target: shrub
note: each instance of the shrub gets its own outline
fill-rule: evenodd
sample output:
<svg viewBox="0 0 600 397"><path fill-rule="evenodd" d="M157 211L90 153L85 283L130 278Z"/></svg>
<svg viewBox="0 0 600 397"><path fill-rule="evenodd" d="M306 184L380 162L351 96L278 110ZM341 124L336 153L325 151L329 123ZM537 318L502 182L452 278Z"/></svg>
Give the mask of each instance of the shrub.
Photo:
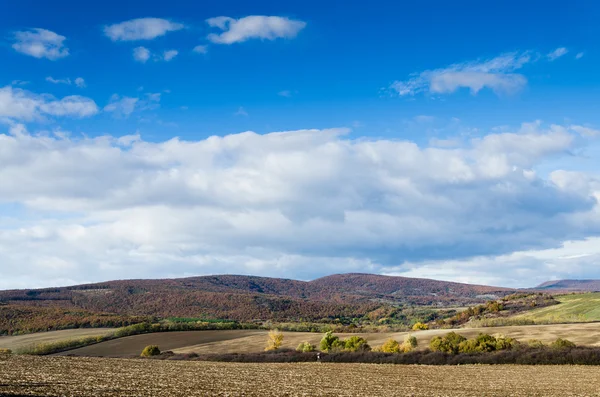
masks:
<svg viewBox="0 0 600 397"><path fill-rule="evenodd" d="M546 345L541 341L536 339L532 339L528 341L527 342L528 347L537 349L546 347Z"/></svg>
<svg viewBox="0 0 600 397"><path fill-rule="evenodd" d="M335 336L331 331L327 331L324 335L320 342L320 350L324 352L328 352L335 348L339 347L340 342L339 341L339 337Z"/></svg>
<svg viewBox="0 0 600 397"><path fill-rule="evenodd" d="M272 351L276 350L280 348L283 342L284 336L282 333L277 330L271 330L268 335L267 347L266 345L265 350L266 351Z"/></svg>
<svg viewBox="0 0 600 397"><path fill-rule="evenodd" d="M159 347L155 345L147 345L143 350L141 354L141 357L149 357L156 356L161 354Z"/></svg>
<svg viewBox="0 0 600 397"><path fill-rule="evenodd" d="M301 342L296 349L297 352L313 352L316 348L317 347L308 342Z"/></svg>
<svg viewBox="0 0 600 397"><path fill-rule="evenodd" d="M459 344L459 352L464 353L489 352L496 350L496 338L487 334L480 333L475 339L464 341Z"/></svg>
<svg viewBox="0 0 600 397"><path fill-rule="evenodd" d="M344 341L344 350L351 352L364 351L370 351L371 349L366 339L358 336L353 336Z"/></svg>
<svg viewBox="0 0 600 397"><path fill-rule="evenodd" d="M550 347L556 349L569 349L574 348L576 347L575 343L572 342L568 340L560 338L558 338L552 343L551 343Z"/></svg>
<svg viewBox="0 0 600 397"><path fill-rule="evenodd" d="M401 351L405 353L412 351L417 347L418 343L416 337L409 335L407 335L403 343L400 347Z"/></svg>
<svg viewBox="0 0 600 397"><path fill-rule="evenodd" d="M451 353L455 354L459 352L459 345L468 339L454 332L450 332L443 337L437 336L433 338L430 342L430 350L442 352L447 353Z"/></svg>
<svg viewBox="0 0 600 397"><path fill-rule="evenodd" d="M401 351L400 348L400 343L390 337L383 345L376 349L378 351L385 353L398 353Z"/></svg>
<svg viewBox="0 0 600 397"><path fill-rule="evenodd" d="M520 344L516 339L504 336L505 335L499 335L497 336L496 337L496 350L511 350L520 346Z"/></svg>
<svg viewBox="0 0 600 397"><path fill-rule="evenodd" d="M421 322L418 322L413 325L412 330L416 331L421 330L428 330L429 328L430 327L426 324Z"/></svg>

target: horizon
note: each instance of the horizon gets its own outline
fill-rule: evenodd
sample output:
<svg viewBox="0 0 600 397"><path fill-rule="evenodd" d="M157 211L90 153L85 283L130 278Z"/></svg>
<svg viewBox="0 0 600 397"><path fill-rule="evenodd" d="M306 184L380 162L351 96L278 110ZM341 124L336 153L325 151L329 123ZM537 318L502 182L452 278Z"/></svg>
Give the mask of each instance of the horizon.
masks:
<svg viewBox="0 0 600 397"><path fill-rule="evenodd" d="M15 290L49 289L56 288L67 288L85 285L91 285L114 282L131 281L153 281L172 280L196 278L209 277L236 277L259 278L295 281L309 283L321 279L336 276L377 276L395 278L402 278L445 282L462 284L475 286L494 287L506 289L523 290L531 290L548 283L568 281L582 282L593 281L600 281L595 279L550 279L534 286L526 287L514 288L498 285L491 285L471 283L465 283L427 278L399 276L374 273L336 273L324 275L317 278L307 280L282 277L273 277L248 274L232 274L228 273L195 275L182 277L156 278L138 278L116 279L110 279L91 282L83 282L78 284L66 285L58 285L36 288L30 288L6 289L0 288L0 291Z"/></svg>
<svg viewBox="0 0 600 397"><path fill-rule="evenodd" d="M180 278L219 273L308 280L339 273L365 273L517 288L563 279L600 279L600 112L598 108L600 49L600 4L575 0L566 7L549 7L543 1L453 5L440 0L424 4L381 2L366 8L362 2L269 1L192 4L186 0L114 2L82 4L74 0L58 0L48 4L25 0L4 5L0 18L0 228L0 289L26 289L94 283L108 280Z"/></svg>

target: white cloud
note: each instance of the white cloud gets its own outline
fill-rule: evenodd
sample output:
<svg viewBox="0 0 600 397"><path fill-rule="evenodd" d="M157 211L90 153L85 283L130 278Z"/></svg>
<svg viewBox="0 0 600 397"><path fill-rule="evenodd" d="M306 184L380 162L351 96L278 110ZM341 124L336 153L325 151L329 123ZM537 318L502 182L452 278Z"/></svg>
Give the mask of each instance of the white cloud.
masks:
<svg viewBox="0 0 600 397"><path fill-rule="evenodd" d="M568 53L568 49L564 47L560 47L556 49L548 54L547 55L547 59L548 57L549 61L553 61L567 54Z"/></svg>
<svg viewBox="0 0 600 397"><path fill-rule="evenodd" d="M567 274L598 275L597 261L588 260L598 244L595 236L600 235L600 181L591 174L554 169L548 174L535 172L535 168L559 157L569 160L577 140L568 127L547 127L533 122L511 132L495 133L457 143L450 148L420 147L415 142L381 139L349 139L344 129L281 132L261 135L251 132L187 141L176 138L160 142L145 141L138 135L124 137L72 138L65 134L53 136L28 133L23 126L13 125L7 134L0 134L0 206L7 203L27 210L27 217L19 217L18 212L0 213L0 261L3 265L2 285L7 289L28 277L29 286L134 277L170 277L194 274L247 273L308 279L330 273L354 271L389 272L501 284L532 285L543 279ZM571 247L567 241L581 242L588 238L588 245ZM524 252L538 252L532 262Z"/></svg>
<svg viewBox="0 0 600 397"><path fill-rule="evenodd" d="M151 55L151 51L146 48L141 46L133 49L133 56L136 61L143 63L147 62Z"/></svg>
<svg viewBox="0 0 600 397"><path fill-rule="evenodd" d="M290 90L284 90L279 92L278 91L278 95L284 97L288 97L288 98L292 96L292 94Z"/></svg>
<svg viewBox="0 0 600 397"><path fill-rule="evenodd" d="M567 241L554 248L520 251L502 255L480 256L465 259L451 260L430 261L423 263L406 263L401 266L383 269L383 274L410 277L437 278L451 281L506 286L518 288L535 286L552 279L571 279L600 278L600 270L596 267L600 257L600 238L592 237L574 241Z"/></svg>
<svg viewBox="0 0 600 397"><path fill-rule="evenodd" d="M133 56L136 61L143 63L146 63L151 57L155 62L160 61L164 61L168 62L175 58L179 53L177 50L167 50L160 54L154 54L146 47L141 46L134 48L133 52Z"/></svg>
<svg viewBox="0 0 600 397"><path fill-rule="evenodd" d="M67 38L46 29L35 28L25 31L18 31L14 33L14 41L12 48L18 52L38 58L46 58L50 60L55 60L69 56L69 49L62 44Z"/></svg>
<svg viewBox="0 0 600 397"><path fill-rule="evenodd" d="M55 100L44 103L39 107L41 111L46 114L56 116L73 116L81 118L92 116L98 112L98 108L94 101L89 98L75 95L65 97L60 100Z"/></svg>
<svg viewBox="0 0 600 397"><path fill-rule="evenodd" d="M176 50L168 50L163 52L163 59L168 62L175 58L178 54L178 51Z"/></svg>
<svg viewBox="0 0 600 397"><path fill-rule="evenodd" d="M583 136L589 137L600 136L600 130L588 127L577 125L570 125L569 128Z"/></svg>
<svg viewBox="0 0 600 397"><path fill-rule="evenodd" d="M116 115L128 117L132 112L133 113L138 102L140 98L128 97L121 97L116 94L114 94L111 98L110 102L104 107L104 111L107 112L113 113Z"/></svg>
<svg viewBox="0 0 600 397"><path fill-rule="evenodd" d="M202 54L206 54L208 51L208 46L206 45L198 45L194 47L192 51L196 53Z"/></svg>
<svg viewBox="0 0 600 397"><path fill-rule="evenodd" d="M516 92L527 84L527 79L522 75L514 72L533 60L531 53L520 53L514 52L501 55L495 58L484 61L476 61L454 64L442 69L429 70L412 75L410 79L403 81L396 81L389 87L400 96L413 95L424 92L439 94L453 93L460 88L469 88L472 94L476 94L484 88L488 88L499 94Z"/></svg>
<svg viewBox="0 0 600 397"><path fill-rule="evenodd" d="M237 111L233 114L236 116L248 116L248 114L244 107L239 107Z"/></svg>
<svg viewBox="0 0 600 397"><path fill-rule="evenodd" d="M113 113L114 116L119 117L128 117L135 111L152 110L158 108L160 103L161 95L160 93L148 93L141 98L137 97L130 97L124 96L122 97L117 94L113 94L108 104L104 108L105 112Z"/></svg>
<svg viewBox="0 0 600 397"><path fill-rule="evenodd" d="M219 34L212 33L207 36L211 42L219 44L230 44L247 41L251 39L274 40L278 38L294 38L306 26L305 22L277 16L262 16L257 15L236 19L224 16L207 19L209 26L222 30L223 32Z"/></svg>
<svg viewBox="0 0 600 397"><path fill-rule="evenodd" d="M150 40L164 35L169 32L180 30L186 28L183 24L172 22L166 19L154 18L139 18L103 27L105 35L113 41L125 41Z"/></svg>
<svg viewBox="0 0 600 397"><path fill-rule="evenodd" d="M80 77L79 77L75 79L75 85L80 88L84 88L86 87L86 83L84 79Z"/></svg>
<svg viewBox="0 0 600 397"><path fill-rule="evenodd" d="M81 88L85 88L86 86L84 78L78 77L73 81L69 78L60 79L56 79L50 76L49 76L44 79L48 82L55 84L61 84L70 85L74 83L77 87Z"/></svg>
<svg viewBox="0 0 600 397"><path fill-rule="evenodd" d="M71 80L69 78L61 79L54 79L53 77L49 76L44 79L48 82L55 84L64 84L69 85L71 84Z"/></svg>
<svg viewBox="0 0 600 397"><path fill-rule="evenodd" d="M580 59L585 55L584 52L580 52L576 54L575 58L578 60Z"/></svg>
<svg viewBox="0 0 600 397"><path fill-rule="evenodd" d="M22 86L26 85L30 83L29 81L17 80L13 80L11 83L11 85L16 86Z"/></svg>
<svg viewBox="0 0 600 397"><path fill-rule="evenodd" d="M10 119L30 121L37 120L41 120L48 116L54 116L63 117L67 116L80 118L92 116L98 112L97 104L90 98L74 95L58 99L48 94L40 95L21 89L7 86L0 89L0 117L5 117Z"/></svg>

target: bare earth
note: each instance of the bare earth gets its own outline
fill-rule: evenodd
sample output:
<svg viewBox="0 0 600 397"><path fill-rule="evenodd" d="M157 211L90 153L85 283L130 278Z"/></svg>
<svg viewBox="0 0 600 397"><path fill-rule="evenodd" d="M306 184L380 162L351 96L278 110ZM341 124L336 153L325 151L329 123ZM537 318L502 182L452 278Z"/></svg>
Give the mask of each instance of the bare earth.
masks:
<svg viewBox="0 0 600 397"><path fill-rule="evenodd" d="M423 396L455 397L528 396L551 397L600 396L600 369L593 367L571 366L448 366L444 367L391 365L303 363L289 364L252 364L166 361L131 359L14 356L9 358L0 358L0 395L41 396L252 396Z"/></svg>

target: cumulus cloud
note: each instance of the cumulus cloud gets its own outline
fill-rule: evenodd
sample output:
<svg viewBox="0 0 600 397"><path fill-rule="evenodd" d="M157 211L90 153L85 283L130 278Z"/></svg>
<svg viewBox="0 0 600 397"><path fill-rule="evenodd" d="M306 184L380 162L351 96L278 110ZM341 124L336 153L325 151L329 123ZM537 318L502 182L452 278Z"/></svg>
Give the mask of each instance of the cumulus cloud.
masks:
<svg viewBox="0 0 600 397"><path fill-rule="evenodd" d="M584 52L580 52L576 54L575 59L579 60L580 59L584 56Z"/></svg>
<svg viewBox="0 0 600 397"><path fill-rule="evenodd" d="M165 19L157 18L138 18L111 25L105 26L104 31L105 35L113 41L126 41L151 40L164 35L169 32L180 30L186 28L183 24L170 21Z"/></svg>
<svg viewBox="0 0 600 397"><path fill-rule="evenodd" d="M549 61L553 61L567 54L568 53L568 49L564 47L560 47L556 49L548 54L547 55L547 59L548 57Z"/></svg>
<svg viewBox="0 0 600 397"><path fill-rule="evenodd" d="M69 49L63 45L66 38L54 32L45 29L35 28L24 31L18 31L14 33L14 41L12 48L18 52L38 58L45 58L51 60L55 60L69 56Z"/></svg>
<svg viewBox="0 0 600 397"><path fill-rule="evenodd" d="M519 90L527 84L527 79L522 75L514 72L533 60L532 56L529 52L521 53L507 53L485 61L476 61L454 64L444 68L426 71L414 74L406 81L396 81L389 87L400 96L413 95L424 92L439 94L453 93L460 88L469 88L472 94L476 94L484 88L488 88L499 94L513 93Z"/></svg>
<svg viewBox="0 0 600 397"><path fill-rule="evenodd" d="M79 77L74 80L75 85L80 88L84 88L86 87L86 83L84 79L80 77Z"/></svg>
<svg viewBox="0 0 600 397"><path fill-rule="evenodd" d="M146 48L142 46L133 49L133 56L135 60L139 62L144 63L148 61L151 55L151 51Z"/></svg>
<svg viewBox="0 0 600 397"><path fill-rule="evenodd" d="M48 94L39 95L28 91L10 86L0 88L0 117L5 117L10 119L30 121L35 120L40 120L48 116L55 116L62 117L67 116L80 118L92 116L98 112L98 108L95 102L91 99L83 96L73 95L58 99Z"/></svg>
<svg viewBox="0 0 600 397"><path fill-rule="evenodd" d="M218 34L214 33L209 34L208 38L211 42L219 44L230 44L247 41L251 39L274 40L278 38L294 38L306 26L305 22L277 16L265 16L255 15L237 19L223 16L207 19L206 21L210 27L219 29L224 32Z"/></svg>
<svg viewBox="0 0 600 397"><path fill-rule="evenodd" d="M279 132L262 135L250 132L190 141L175 138L161 142L145 141L139 136L84 138L29 133L23 126L13 125L7 134L0 134L0 203L27 209L28 217L0 213L4 227L0 230L0 260L6 272L1 279L6 289L28 276L30 284L47 285L118 278L161 277L217 273L244 273L307 279L335 272L360 271L398 273L477 282L491 280L496 284L537 283L536 268L546 278L565 275L565 268L546 266L547 260L531 261L520 252L546 252L568 245L567 241L591 241L600 235L600 185L593 175L556 169L548 174L535 172L537 167L563 155L568 159L578 140L569 127L531 123L509 132L493 133L448 147L419 146L411 141L350 139L344 129ZM572 249L570 266L578 265L581 274L596 274L597 265L574 257L588 251ZM507 272L500 273L503 258L512 258ZM518 262L528 271L518 273Z"/></svg>

